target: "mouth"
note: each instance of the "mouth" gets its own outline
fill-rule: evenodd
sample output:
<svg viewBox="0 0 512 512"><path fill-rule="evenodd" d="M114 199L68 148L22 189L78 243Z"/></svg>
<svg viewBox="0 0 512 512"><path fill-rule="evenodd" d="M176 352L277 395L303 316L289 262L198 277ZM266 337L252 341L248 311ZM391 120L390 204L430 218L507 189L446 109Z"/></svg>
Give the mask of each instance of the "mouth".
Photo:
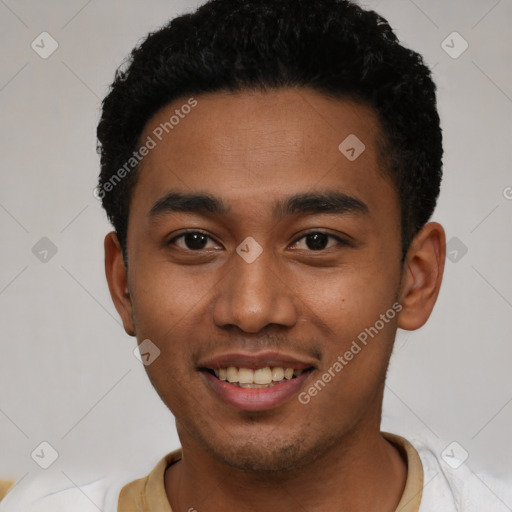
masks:
<svg viewBox="0 0 512 512"><path fill-rule="evenodd" d="M286 357L280 354L268 352L257 354L234 354L222 356L203 362L197 367L210 391L218 398L226 404L236 409L244 411L263 411L276 408L283 405L299 392L315 369L314 364L291 357Z"/></svg>
<svg viewBox="0 0 512 512"><path fill-rule="evenodd" d="M223 368L200 368L205 371L214 376L218 379L236 387L248 389L263 389L272 387L300 377L303 374L314 370L312 366L305 369L298 369L291 367L274 366L274 367L267 366L260 368L252 368L230 366Z"/></svg>

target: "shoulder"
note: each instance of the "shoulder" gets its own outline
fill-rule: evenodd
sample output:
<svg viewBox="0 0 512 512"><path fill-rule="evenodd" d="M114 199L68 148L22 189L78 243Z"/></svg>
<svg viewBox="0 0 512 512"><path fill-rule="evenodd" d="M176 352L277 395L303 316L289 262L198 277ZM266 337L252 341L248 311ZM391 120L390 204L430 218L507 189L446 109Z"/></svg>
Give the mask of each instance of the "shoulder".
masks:
<svg viewBox="0 0 512 512"><path fill-rule="evenodd" d="M437 440L417 437L408 437L409 442L414 446L421 460L423 468L423 490L420 512L428 512L438 510L441 505L444 512L480 512L484 510L488 512L507 512L511 510L512 504L512 474L504 475L494 474L490 471L486 472L476 471L471 468L468 453L459 443L454 442L442 448Z"/></svg>
<svg viewBox="0 0 512 512"><path fill-rule="evenodd" d="M91 481L72 481L63 474L45 474L37 477L27 482L23 479L13 486L10 491L0 503L0 512L52 512L96 512L116 512L119 493L126 480L114 477L101 477Z"/></svg>
<svg viewBox="0 0 512 512"><path fill-rule="evenodd" d="M2 479L1 481L0 479L0 502L3 499L15 482L12 480L6 480Z"/></svg>
<svg viewBox="0 0 512 512"><path fill-rule="evenodd" d="M147 477L141 478L139 474L134 474L133 471L109 470L107 474L92 478L70 476L67 472L59 471L41 473L33 479L23 478L15 485L0 503L0 512L99 512L117 512L121 500L123 510L139 510L140 500L148 492L151 500L158 505L151 510L164 510L163 504L168 505L164 485L164 473L167 466L175 462L181 458L181 450L179 449L166 455Z"/></svg>

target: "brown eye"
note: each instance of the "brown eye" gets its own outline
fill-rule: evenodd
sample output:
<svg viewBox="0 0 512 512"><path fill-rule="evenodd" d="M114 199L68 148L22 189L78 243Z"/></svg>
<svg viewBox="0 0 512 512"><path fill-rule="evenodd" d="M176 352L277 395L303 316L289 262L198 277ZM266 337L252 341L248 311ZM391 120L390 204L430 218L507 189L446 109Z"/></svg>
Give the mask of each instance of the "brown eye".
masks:
<svg viewBox="0 0 512 512"><path fill-rule="evenodd" d="M326 248L329 239L329 236L322 233L316 233L305 236L306 244L310 250L321 250Z"/></svg>
<svg viewBox="0 0 512 512"><path fill-rule="evenodd" d="M293 244L299 249L314 251L321 251L336 245L348 245L342 239L336 236L327 233L319 232L315 232L304 235ZM336 243L329 245L329 240L334 240ZM303 247L298 246L304 241Z"/></svg>
<svg viewBox="0 0 512 512"><path fill-rule="evenodd" d="M199 232L188 232L180 235L170 240L169 244L174 244L183 249L194 251L204 250L209 240L211 240L209 236L203 233Z"/></svg>

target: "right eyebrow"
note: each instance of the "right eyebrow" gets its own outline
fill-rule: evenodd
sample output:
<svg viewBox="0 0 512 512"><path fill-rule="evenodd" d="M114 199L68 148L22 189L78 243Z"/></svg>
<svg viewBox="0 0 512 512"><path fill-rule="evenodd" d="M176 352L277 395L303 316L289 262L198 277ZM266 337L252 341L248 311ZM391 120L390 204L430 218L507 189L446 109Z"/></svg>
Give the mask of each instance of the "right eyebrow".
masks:
<svg viewBox="0 0 512 512"><path fill-rule="evenodd" d="M167 194L155 202L149 213L150 217L155 218L170 212L186 212L204 214L225 215L229 213L230 209L224 204L222 200L208 194L189 194L172 191Z"/></svg>

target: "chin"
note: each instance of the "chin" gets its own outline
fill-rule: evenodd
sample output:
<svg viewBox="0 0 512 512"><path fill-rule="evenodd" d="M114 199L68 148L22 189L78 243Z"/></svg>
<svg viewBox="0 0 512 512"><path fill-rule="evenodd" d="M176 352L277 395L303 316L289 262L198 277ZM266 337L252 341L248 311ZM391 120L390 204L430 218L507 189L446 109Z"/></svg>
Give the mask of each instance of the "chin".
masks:
<svg viewBox="0 0 512 512"><path fill-rule="evenodd" d="M311 443L311 439L293 438L288 437L284 440L268 435L263 442L256 439L235 441L227 439L223 447L219 442L214 445L210 444L206 447L215 458L224 464L234 469L246 472L274 475L298 469L315 461L327 447L321 443Z"/></svg>
<svg viewBox="0 0 512 512"><path fill-rule="evenodd" d="M284 472L296 467L304 462L305 455L302 449L296 445L268 446L256 445L249 442L243 446L237 448L233 447L225 451L215 453L216 457L220 459L223 463L235 469L247 472L258 473L267 473Z"/></svg>

